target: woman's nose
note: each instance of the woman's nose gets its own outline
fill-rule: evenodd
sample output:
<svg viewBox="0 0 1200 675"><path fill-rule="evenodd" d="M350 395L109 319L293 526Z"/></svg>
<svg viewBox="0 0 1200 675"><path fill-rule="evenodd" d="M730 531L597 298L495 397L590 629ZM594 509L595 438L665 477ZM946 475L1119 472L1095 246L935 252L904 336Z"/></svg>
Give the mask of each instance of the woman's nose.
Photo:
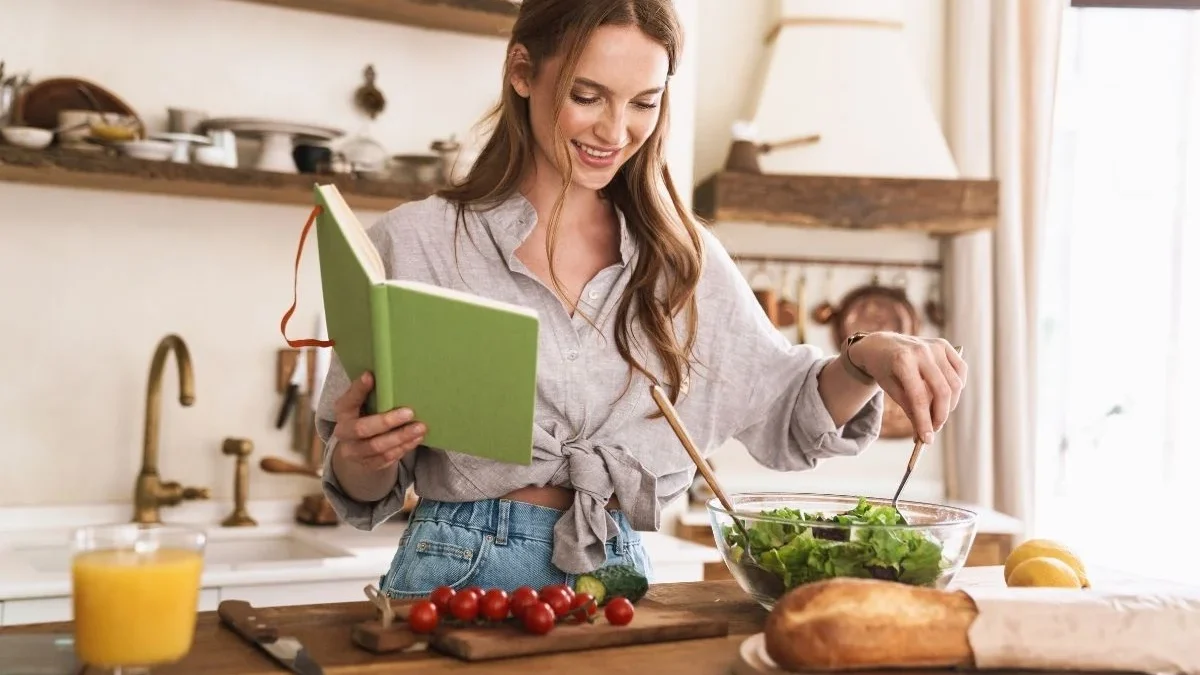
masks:
<svg viewBox="0 0 1200 675"><path fill-rule="evenodd" d="M623 141L625 134L625 124L624 120L625 114L621 111L614 111L605 114L597 124L595 129L597 136L601 141L610 146L618 146L623 145Z"/></svg>

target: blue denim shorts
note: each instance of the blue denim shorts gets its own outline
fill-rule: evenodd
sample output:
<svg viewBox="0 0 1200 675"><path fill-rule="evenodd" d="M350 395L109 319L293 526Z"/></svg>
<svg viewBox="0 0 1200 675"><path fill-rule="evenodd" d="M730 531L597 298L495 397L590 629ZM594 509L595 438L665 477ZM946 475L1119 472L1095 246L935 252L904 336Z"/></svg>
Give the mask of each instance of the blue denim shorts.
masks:
<svg viewBox="0 0 1200 675"><path fill-rule="evenodd" d="M577 576L560 571L551 561L554 525L564 512L555 509L504 499L496 499L466 502L444 502L422 499L412 513L388 571L380 579L380 590L390 597L399 599L426 596L435 588L443 585L458 589L476 585L484 589L499 588L511 592L522 585L539 589L547 585L565 583L573 586ZM606 542L607 559L604 565L627 564L634 566L652 581L652 568L639 534L631 528L624 514L618 511L609 511L619 525L619 534Z"/></svg>

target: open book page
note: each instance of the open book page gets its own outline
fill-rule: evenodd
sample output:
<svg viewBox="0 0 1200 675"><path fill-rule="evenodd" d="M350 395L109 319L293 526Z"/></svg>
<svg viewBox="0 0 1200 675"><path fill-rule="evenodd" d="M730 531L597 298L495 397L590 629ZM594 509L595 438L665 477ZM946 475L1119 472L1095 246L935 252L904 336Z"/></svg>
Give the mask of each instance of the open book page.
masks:
<svg viewBox="0 0 1200 675"><path fill-rule="evenodd" d="M355 214L351 210L338 190L333 185L321 185L317 188L322 196L333 219L343 231L355 255L361 263L372 283L383 283L386 277L385 267L378 251Z"/></svg>
<svg viewBox="0 0 1200 675"><path fill-rule="evenodd" d="M537 312L525 306L505 302L477 295L463 291L421 282L404 280L387 280L388 285L409 289L440 297L469 303L531 317L538 318Z"/></svg>

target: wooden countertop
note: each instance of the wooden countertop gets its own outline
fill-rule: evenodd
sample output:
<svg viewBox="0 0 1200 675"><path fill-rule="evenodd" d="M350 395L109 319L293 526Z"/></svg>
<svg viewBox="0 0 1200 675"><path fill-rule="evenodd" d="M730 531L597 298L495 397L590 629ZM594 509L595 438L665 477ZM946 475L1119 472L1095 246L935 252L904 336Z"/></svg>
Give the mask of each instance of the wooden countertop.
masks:
<svg viewBox="0 0 1200 675"><path fill-rule="evenodd" d="M356 623L373 618L373 608L364 598L363 602L260 608L258 613L279 627L280 633L298 636L327 675L363 675L377 673L416 673L435 675L440 673L479 672L526 675L533 669L549 668L549 672L569 671L574 675L602 674L607 675L686 672L692 675L727 675L742 640L759 630L767 612L747 597L733 581L655 584L646 597L675 608L693 609L730 621L730 634L727 638L702 639L469 663L429 651L398 655L373 655L352 645L349 632ZM177 665L154 667L153 675L262 675L288 672L220 625L215 612L200 613L195 640L189 655ZM70 622L0 628L0 633L71 632ZM87 669L89 675L100 671Z"/></svg>
<svg viewBox="0 0 1200 675"><path fill-rule="evenodd" d="M349 635L353 624L372 618L373 608L366 602L263 608L258 612L279 627L281 634L297 636L328 675L363 675L375 673L419 673L433 675L441 673L479 672L520 675L546 668L551 672L569 671L574 675L632 675L652 672L697 675L727 675L737 657L737 649L745 638L760 631L767 613L740 590L734 581L723 581L653 584L647 597L671 607L691 610L730 621L728 637L697 639L473 663L430 652L377 656L353 647ZM155 675L193 674L206 675L261 675L287 672L222 626L214 612L202 612L192 650L182 663L152 669ZM964 568L955 585L970 587L1002 585L1002 567ZM1 628L0 634L70 632L70 622ZM1150 580L1100 574L1097 581L1108 587L1160 585ZM909 675L933 675L929 672Z"/></svg>

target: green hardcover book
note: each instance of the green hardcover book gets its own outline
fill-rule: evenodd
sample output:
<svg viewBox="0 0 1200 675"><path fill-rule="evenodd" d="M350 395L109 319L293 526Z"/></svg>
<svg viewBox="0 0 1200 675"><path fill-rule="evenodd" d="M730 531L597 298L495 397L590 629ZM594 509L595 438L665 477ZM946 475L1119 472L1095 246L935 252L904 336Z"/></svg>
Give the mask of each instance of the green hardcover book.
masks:
<svg viewBox="0 0 1200 675"><path fill-rule="evenodd" d="M315 224L326 321L333 347L351 379L368 370L375 375L375 388L367 405L370 412L409 407L428 428L424 443L430 447L528 466L532 456L539 318L534 310L424 283L388 279L378 251L335 185L318 185L314 188L316 203L322 207Z"/></svg>

